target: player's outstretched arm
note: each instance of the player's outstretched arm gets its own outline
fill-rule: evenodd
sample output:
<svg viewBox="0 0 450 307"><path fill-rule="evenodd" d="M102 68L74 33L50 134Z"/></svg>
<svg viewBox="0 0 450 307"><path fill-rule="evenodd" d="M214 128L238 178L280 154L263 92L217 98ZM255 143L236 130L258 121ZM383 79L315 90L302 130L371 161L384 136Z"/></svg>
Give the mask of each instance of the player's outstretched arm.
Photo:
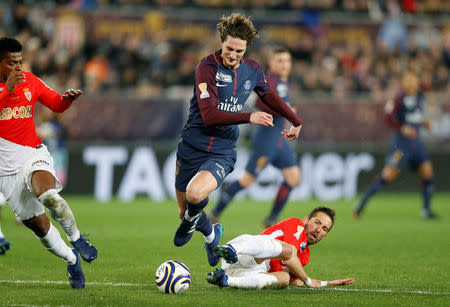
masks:
<svg viewBox="0 0 450 307"><path fill-rule="evenodd" d="M299 258L297 256L297 250L293 245L287 244L288 245L292 247L292 252L289 258L290 259L283 259L282 261L287 268L288 272L290 273L301 280L306 286L311 287L321 287L320 281L312 279L308 276L304 270Z"/></svg>
<svg viewBox="0 0 450 307"><path fill-rule="evenodd" d="M68 101L72 101L76 100L79 96L83 94L83 91L79 89L69 89L62 95L63 99L63 100Z"/></svg>
<svg viewBox="0 0 450 307"><path fill-rule="evenodd" d="M347 279L342 279L330 281L311 280L315 285L320 284L320 287L331 286L342 286L352 284L354 283L354 279L352 278L345 278ZM300 287L305 286L305 283L299 279L296 279L291 282L291 285L294 285Z"/></svg>

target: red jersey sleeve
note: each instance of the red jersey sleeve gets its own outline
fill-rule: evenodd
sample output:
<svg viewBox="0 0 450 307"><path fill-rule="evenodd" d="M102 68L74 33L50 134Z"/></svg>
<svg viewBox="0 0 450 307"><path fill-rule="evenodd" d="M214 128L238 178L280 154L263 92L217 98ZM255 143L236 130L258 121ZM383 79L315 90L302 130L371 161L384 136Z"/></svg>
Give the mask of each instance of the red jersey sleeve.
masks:
<svg viewBox="0 0 450 307"><path fill-rule="evenodd" d="M402 104L403 99L403 95L399 94L392 101L392 99L387 102L385 106L385 114L384 118L387 125L388 125L396 130L400 130L401 126L401 124L396 117L400 108Z"/></svg>
<svg viewBox="0 0 450 307"><path fill-rule="evenodd" d="M275 90L271 89L264 95L259 96L262 102L266 105L272 110L279 114L290 122L296 127L302 124L301 120L283 100L278 95Z"/></svg>
<svg viewBox="0 0 450 307"><path fill-rule="evenodd" d="M54 112L61 113L71 106L72 101L65 101L62 97L62 95L58 93L49 87L40 79L34 75L30 74L32 76L31 79L34 84L38 90L39 95L37 100L42 104L46 106Z"/></svg>
<svg viewBox="0 0 450 307"><path fill-rule="evenodd" d="M229 113L218 110L217 107L220 102L218 95L217 88L215 84L215 76L218 69L213 65L205 63L200 63L197 68L195 74L195 82L196 96L199 106L201 116L205 124L209 126L249 123L251 113Z"/></svg>

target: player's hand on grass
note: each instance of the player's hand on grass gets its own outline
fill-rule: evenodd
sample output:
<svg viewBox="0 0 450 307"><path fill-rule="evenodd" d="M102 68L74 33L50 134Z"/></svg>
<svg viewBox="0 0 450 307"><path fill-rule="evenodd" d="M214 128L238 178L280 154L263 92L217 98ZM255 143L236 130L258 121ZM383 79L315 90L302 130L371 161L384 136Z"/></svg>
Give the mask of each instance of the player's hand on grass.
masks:
<svg viewBox="0 0 450 307"><path fill-rule="evenodd" d="M293 140L298 138L302 127L302 125L300 125L296 127L295 126L291 126L289 130L283 129L285 130L280 133L286 138L287 141L293 141Z"/></svg>
<svg viewBox="0 0 450 307"><path fill-rule="evenodd" d="M7 91L10 93L14 93L18 84L25 82L25 74L21 71L13 70L8 77L6 83Z"/></svg>
<svg viewBox="0 0 450 307"><path fill-rule="evenodd" d="M250 123L253 124L268 126L273 127L273 119L272 115L265 112L253 112L255 113L251 113L250 119Z"/></svg>
<svg viewBox="0 0 450 307"><path fill-rule="evenodd" d="M415 139L417 136L417 129L412 126L408 125L402 125L400 129L400 132L406 137L411 139Z"/></svg>
<svg viewBox="0 0 450 307"><path fill-rule="evenodd" d="M67 101L72 101L76 99L81 95L83 94L83 91L79 89L69 89L62 95L64 100Z"/></svg>
<svg viewBox="0 0 450 307"><path fill-rule="evenodd" d="M308 287L313 288L321 287L321 282L319 280L311 279L311 284L306 286L308 286ZM304 284L306 285L306 283Z"/></svg>
<svg viewBox="0 0 450 307"><path fill-rule="evenodd" d="M347 279L342 279L338 280L328 281L328 286L337 286L353 284L354 282L354 278L345 278Z"/></svg>

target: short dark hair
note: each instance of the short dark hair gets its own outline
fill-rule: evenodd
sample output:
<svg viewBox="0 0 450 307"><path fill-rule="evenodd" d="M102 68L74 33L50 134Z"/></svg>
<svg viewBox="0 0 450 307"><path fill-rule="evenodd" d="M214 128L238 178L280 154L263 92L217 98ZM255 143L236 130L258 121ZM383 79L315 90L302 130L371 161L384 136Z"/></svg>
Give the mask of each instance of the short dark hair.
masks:
<svg viewBox="0 0 450 307"><path fill-rule="evenodd" d="M4 37L0 38L0 60L2 60L6 53L21 52L22 52L22 47L21 43L17 40L13 38L7 37Z"/></svg>
<svg viewBox="0 0 450 307"><path fill-rule="evenodd" d="M321 212L329 216L332 222L332 224L329 230L327 231L330 231L334 224L335 219L335 215L336 213L334 209L328 207L322 206L318 206L312 210L308 216L308 220L310 220L317 215L317 213Z"/></svg>
<svg viewBox="0 0 450 307"><path fill-rule="evenodd" d="M277 46L272 49L272 54L287 53L291 54L290 53L290 51L287 47L283 46Z"/></svg>
<svg viewBox="0 0 450 307"><path fill-rule="evenodd" d="M239 13L234 13L229 16L222 16L219 23L217 25L217 29L219 33L220 39L224 42L228 36L241 39L247 41L247 47L251 45L254 39L259 36L257 31L249 17L247 17Z"/></svg>

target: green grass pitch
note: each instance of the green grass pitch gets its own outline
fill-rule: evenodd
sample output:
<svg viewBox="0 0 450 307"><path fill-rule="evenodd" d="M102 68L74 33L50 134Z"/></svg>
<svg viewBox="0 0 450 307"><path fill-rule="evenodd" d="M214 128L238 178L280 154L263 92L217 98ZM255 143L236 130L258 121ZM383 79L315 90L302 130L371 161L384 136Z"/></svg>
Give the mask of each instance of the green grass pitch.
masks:
<svg viewBox="0 0 450 307"><path fill-rule="evenodd" d="M341 288L352 291L340 291L331 289L315 290L300 288L253 290L221 289L206 282L205 275L212 270L207 263L203 237L197 232L187 246L176 248L172 242L174 233L179 223L176 202L153 203L142 197L128 205L115 202L101 204L88 197L65 196L74 211L81 231L92 233L90 237L99 251L99 258L91 264L82 263L87 282L85 290L72 290L67 281L65 263L44 250L40 243L28 229L15 223L11 210L7 207L3 208L2 230L13 245L6 255L0 257L0 306L166 306L170 304L196 306L256 306L379 305L450 306L450 193L436 194L433 200L434 209L442 217L436 221L423 221L419 218L421 209L421 194L395 194L381 193L374 197L361 220L354 221L349 217L353 203L344 200L325 204L337 210L336 224L326 239L319 244L311 247L311 258L306 270L312 278L327 280L354 276L356 284ZM222 243L244 233L256 234L262 231L261 222L269 210L270 202L235 201L224 214L222 219L225 229ZM190 268L192 275L191 287L186 293L179 295L167 295L159 292L154 283L155 270L164 260L175 259L183 262ZM303 218L313 207L324 203L317 200L303 202L290 202L282 213L282 218L295 216Z"/></svg>

